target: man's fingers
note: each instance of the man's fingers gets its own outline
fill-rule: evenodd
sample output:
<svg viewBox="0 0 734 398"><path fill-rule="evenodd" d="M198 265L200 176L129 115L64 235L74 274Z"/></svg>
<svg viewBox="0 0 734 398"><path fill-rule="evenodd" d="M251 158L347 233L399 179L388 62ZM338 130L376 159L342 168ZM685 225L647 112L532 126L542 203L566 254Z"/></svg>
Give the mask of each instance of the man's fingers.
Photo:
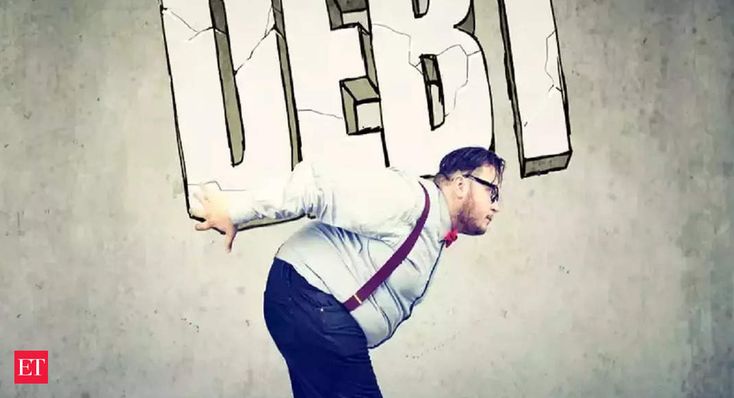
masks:
<svg viewBox="0 0 734 398"><path fill-rule="evenodd" d="M234 239L237 233L237 229L233 227L233 228L228 229L228 230L225 235L225 249L227 253L230 253L232 249Z"/></svg>
<svg viewBox="0 0 734 398"><path fill-rule="evenodd" d="M205 186L204 186L200 189L198 189L193 192L194 198L196 198L202 206L206 206L206 203L210 201L209 200L211 197L209 189Z"/></svg>
<svg viewBox="0 0 734 398"><path fill-rule="evenodd" d="M205 212L203 208L196 206L198 207L191 207L190 212L191 215L195 217L205 219Z"/></svg>
<svg viewBox="0 0 734 398"><path fill-rule="evenodd" d="M212 223L208 220L203 222L195 224L195 228L197 231L201 231L208 230L212 227Z"/></svg>

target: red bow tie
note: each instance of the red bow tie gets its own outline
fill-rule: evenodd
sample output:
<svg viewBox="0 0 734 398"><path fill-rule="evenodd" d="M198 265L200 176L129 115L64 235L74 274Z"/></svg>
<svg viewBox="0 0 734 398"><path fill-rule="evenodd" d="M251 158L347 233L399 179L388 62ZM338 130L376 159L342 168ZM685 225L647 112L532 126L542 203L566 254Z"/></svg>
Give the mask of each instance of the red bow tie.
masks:
<svg viewBox="0 0 734 398"><path fill-rule="evenodd" d="M444 238L444 241L447 248L455 241L457 240L458 236L458 231L456 228L452 228L446 235Z"/></svg>

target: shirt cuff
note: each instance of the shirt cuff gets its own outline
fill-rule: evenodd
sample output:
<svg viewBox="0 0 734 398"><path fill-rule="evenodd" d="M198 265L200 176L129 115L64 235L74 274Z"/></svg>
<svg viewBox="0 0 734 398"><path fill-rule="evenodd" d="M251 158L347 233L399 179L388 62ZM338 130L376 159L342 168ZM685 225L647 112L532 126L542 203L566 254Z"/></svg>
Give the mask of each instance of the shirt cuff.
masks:
<svg viewBox="0 0 734 398"><path fill-rule="evenodd" d="M235 226L238 227L257 218L257 214L254 209L252 196L251 196L250 192L244 191L228 191L227 194L229 207L228 212L230 219Z"/></svg>

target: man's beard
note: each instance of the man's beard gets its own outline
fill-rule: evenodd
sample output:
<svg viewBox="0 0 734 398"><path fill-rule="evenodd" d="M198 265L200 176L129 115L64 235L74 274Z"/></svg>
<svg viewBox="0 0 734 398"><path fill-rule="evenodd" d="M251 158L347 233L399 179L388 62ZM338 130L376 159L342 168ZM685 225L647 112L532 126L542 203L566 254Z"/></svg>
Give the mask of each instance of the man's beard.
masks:
<svg viewBox="0 0 734 398"><path fill-rule="evenodd" d="M481 235L485 233L485 230L479 226L477 220L471 216L470 210L473 206L474 203L473 200L469 200L465 202L458 214L457 218L458 222L461 227L461 233L468 235Z"/></svg>

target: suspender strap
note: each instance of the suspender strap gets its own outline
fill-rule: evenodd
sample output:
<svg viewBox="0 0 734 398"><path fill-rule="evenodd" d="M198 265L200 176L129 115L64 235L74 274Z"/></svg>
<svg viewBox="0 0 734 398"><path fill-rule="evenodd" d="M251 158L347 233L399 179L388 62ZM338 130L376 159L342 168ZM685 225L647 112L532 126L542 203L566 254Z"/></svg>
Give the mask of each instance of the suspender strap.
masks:
<svg viewBox="0 0 734 398"><path fill-rule="evenodd" d="M428 193L423 185L421 184L425 197L425 203L423 211L418 219L414 228L407 238L391 257L385 263L356 293L343 303L349 311L353 311L377 289L405 259L415 244L425 224L430 207L430 202Z"/></svg>

